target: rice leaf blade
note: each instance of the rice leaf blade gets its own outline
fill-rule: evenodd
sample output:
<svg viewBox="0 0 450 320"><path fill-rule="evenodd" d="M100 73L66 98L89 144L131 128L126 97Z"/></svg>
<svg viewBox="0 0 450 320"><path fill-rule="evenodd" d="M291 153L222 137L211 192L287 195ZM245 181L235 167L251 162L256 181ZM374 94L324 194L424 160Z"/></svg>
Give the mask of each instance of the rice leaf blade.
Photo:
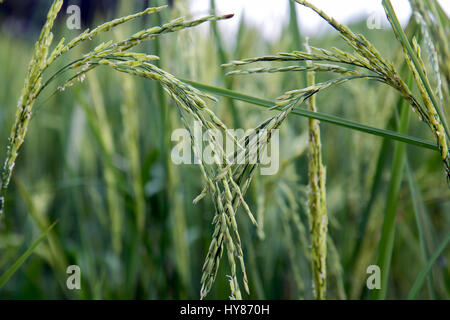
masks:
<svg viewBox="0 0 450 320"><path fill-rule="evenodd" d="M17 259L13 265L0 277L0 290L5 284L14 274L27 259L34 251L42 241L46 238L49 233L57 223L59 221L55 221L52 225L50 225L47 229L40 237L36 239L30 247L26 250L22 256Z"/></svg>
<svg viewBox="0 0 450 320"><path fill-rule="evenodd" d="M423 222L422 218L423 214L421 208L425 206L416 181L415 180L408 159L406 159L406 173L412 201L413 207L414 216L418 230L420 245L423 261L425 262L429 260L425 237L425 233L424 229L426 226ZM430 274L427 278L427 285L430 299L435 299L435 291L432 279Z"/></svg>
<svg viewBox="0 0 450 320"><path fill-rule="evenodd" d="M386 138L399 141L421 147L437 151L439 150L436 144L423 139L407 135L397 132L389 130L376 128L331 115L319 112L315 112L299 108L295 108L291 113L299 116L311 118L326 122L351 129ZM233 99L238 100L269 109L274 107L275 103L264 99L258 98L233 91L184 79L180 79L180 80L189 84L196 88L218 96L229 97Z"/></svg>
<svg viewBox="0 0 450 320"><path fill-rule="evenodd" d="M397 142L394 148L394 157L393 161L391 179L389 187L388 195L379 248L377 263L381 270L381 289L372 291L371 299L377 299L381 300L386 298L390 267L392 255L395 236L395 223L398 198L403 177L404 166L406 154L406 145ZM400 123L399 128L400 132L405 133L408 131L409 123L410 108L403 102L401 110Z"/></svg>
<svg viewBox="0 0 450 320"><path fill-rule="evenodd" d="M449 231L444 239L440 245L436 250L426 265L419 274L410 291L408 295L408 299L411 300L415 299L416 296L418 292L422 286L426 278L432 267L447 246L450 241L450 233Z"/></svg>

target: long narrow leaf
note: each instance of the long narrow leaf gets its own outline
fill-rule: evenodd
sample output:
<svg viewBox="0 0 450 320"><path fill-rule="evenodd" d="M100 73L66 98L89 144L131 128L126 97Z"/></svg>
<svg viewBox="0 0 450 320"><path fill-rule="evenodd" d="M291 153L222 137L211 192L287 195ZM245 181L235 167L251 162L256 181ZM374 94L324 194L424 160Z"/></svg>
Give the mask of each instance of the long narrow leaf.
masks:
<svg viewBox="0 0 450 320"><path fill-rule="evenodd" d="M5 284L13 275L34 251L41 242L46 238L49 233L57 223L57 221L55 221L39 238L34 241L34 242L17 261L0 277L0 288L2 288Z"/></svg>
<svg viewBox="0 0 450 320"><path fill-rule="evenodd" d="M215 40L214 42L216 46L217 54L220 64L226 64L229 60L227 54L224 47L222 37L215 21L210 24L213 35ZM233 99L227 99L226 102L230 108L233 119L233 123L236 128L242 127L241 125L237 110ZM219 72L222 81L227 89L232 89L232 82L231 78L226 76L224 70L220 69ZM212 14L216 14L215 4L215 0L210 0L210 5L212 12Z"/></svg>
<svg viewBox="0 0 450 320"><path fill-rule="evenodd" d="M422 218L423 214L422 209L424 205L422 196L420 195L420 191L414 178L408 159L406 159L406 171L413 207L414 215L418 231L423 260L424 262L428 261L428 254L425 237L425 232L424 230L425 224ZM427 279L428 289L430 298L434 300L434 289L432 280L431 275Z"/></svg>
<svg viewBox="0 0 450 320"><path fill-rule="evenodd" d="M441 244L432 256L424 268L419 274L416 280L413 285L413 286L408 295L408 299L412 300L413 298L414 300L418 292L422 286L426 278L432 267L436 261L442 253L450 241L450 232L449 232Z"/></svg>
<svg viewBox="0 0 450 320"><path fill-rule="evenodd" d="M323 113L319 112L313 112L308 110L297 108L291 113L299 116L316 119L325 122L363 132L370 134L403 142L425 148L438 151L439 150L436 144L420 138L414 137L393 131L384 129L377 128L358 123L353 122L349 120ZM276 104L270 101L254 97L229 90L203 84L185 79L180 80L190 84L196 88L213 94L238 100L249 103L266 108L273 108Z"/></svg>
<svg viewBox="0 0 450 320"><path fill-rule="evenodd" d="M378 256L377 263L381 270L381 289L372 291L371 299L385 299L386 297L391 261L395 236L395 222L398 198L403 177L404 166L406 154L406 145L397 143L395 145L391 179L383 224ZM408 131L410 114L410 108L407 106L405 100L403 102L401 110L400 127L399 125L400 132L405 133Z"/></svg>

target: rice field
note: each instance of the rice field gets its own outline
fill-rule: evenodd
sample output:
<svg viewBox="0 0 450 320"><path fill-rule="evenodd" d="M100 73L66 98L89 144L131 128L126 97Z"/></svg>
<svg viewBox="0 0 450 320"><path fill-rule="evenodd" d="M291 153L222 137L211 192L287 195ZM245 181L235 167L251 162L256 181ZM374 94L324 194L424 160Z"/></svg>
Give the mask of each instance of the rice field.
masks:
<svg viewBox="0 0 450 320"><path fill-rule="evenodd" d="M333 13L304 0L289 1L289 18L277 39L267 39L261 31L233 13L215 14L216 1L210 0L211 13L192 13L185 1L119 1L112 12L91 11L92 21L83 23L81 30L68 28L65 0L43 1L33 15L37 26L20 34L8 20L7 0L0 2L0 162L0 299L339 299L450 299L450 227L449 83L450 19L437 0L408 0L413 13L405 26L401 25L390 0L380 1L390 28L369 28L365 18L347 25L333 19ZM295 12L300 7L308 9L334 30L305 37ZM185 132L189 159L200 159L208 150L211 159L186 163L175 162L177 132ZM219 26L240 18L237 35L231 39ZM264 174L264 166L253 159L277 161L275 172ZM199 144L196 138L198 127L205 133ZM240 136L231 135L232 129L243 129ZM73 271L80 276L73 283Z"/></svg>

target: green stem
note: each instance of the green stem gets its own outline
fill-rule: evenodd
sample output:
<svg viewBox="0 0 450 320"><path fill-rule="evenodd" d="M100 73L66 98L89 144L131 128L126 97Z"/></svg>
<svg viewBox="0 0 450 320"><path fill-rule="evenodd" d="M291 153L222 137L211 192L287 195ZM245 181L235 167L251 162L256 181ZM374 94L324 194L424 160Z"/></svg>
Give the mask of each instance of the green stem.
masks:
<svg viewBox="0 0 450 320"><path fill-rule="evenodd" d="M410 300L415 299L415 297L422 286L428 274L431 270L432 267L436 261L443 252L446 247L450 241L450 232L449 232L441 244L430 259L425 267L419 274L419 275L414 283L412 288L408 295L408 299Z"/></svg>
<svg viewBox="0 0 450 320"><path fill-rule="evenodd" d="M403 142L432 150L439 151L439 149L436 144L420 138L414 137L390 130L376 128L362 124L356 123L346 119L323 113L296 108L291 113L300 116L315 119L325 122L344 127L370 134ZM216 95L230 98L266 108L273 108L276 104L271 101L258 98L225 89L207 85L200 83L184 79L179 79L184 82L190 84L196 88Z"/></svg>
<svg viewBox="0 0 450 320"><path fill-rule="evenodd" d="M426 224L425 224L423 219L424 215L423 209L424 205L422 195L421 197L420 191L416 182L413 175L408 159L406 159L406 172L412 200L414 215L417 225L420 243L422 254L423 261L425 262L429 260L428 254L425 237L425 233L424 228ZM428 291L430 299L435 299L434 288L431 275L427 279L427 283Z"/></svg>
<svg viewBox="0 0 450 320"><path fill-rule="evenodd" d="M36 240L34 242L17 261L0 277L0 290L5 284L13 275L34 251L41 242L46 238L49 233L53 228L56 225L57 221L50 225L44 233Z"/></svg>
<svg viewBox="0 0 450 320"><path fill-rule="evenodd" d="M381 270L381 288L378 290L373 290L371 297L373 299L385 299L387 290L389 274L395 235L395 222L398 197L402 180L405 163L406 151L406 145L397 142L395 145L391 179L388 196L379 249L379 254L377 264ZM405 133L408 131L410 115L410 109L406 104L406 100L402 103L400 123L399 129L401 133Z"/></svg>
<svg viewBox="0 0 450 320"><path fill-rule="evenodd" d="M225 51L220 33L218 29L216 21L211 21L211 29L213 33L215 39L215 43L220 64L226 64L229 60ZM233 124L235 128L241 128L241 125L235 103L232 99L225 99L230 108L233 119ZM221 68L219 71L222 81L227 89L232 89L232 79L226 76L223 70ZM215 0L210 0L210 7L211 5L212 14L215 14Z"/></svg>

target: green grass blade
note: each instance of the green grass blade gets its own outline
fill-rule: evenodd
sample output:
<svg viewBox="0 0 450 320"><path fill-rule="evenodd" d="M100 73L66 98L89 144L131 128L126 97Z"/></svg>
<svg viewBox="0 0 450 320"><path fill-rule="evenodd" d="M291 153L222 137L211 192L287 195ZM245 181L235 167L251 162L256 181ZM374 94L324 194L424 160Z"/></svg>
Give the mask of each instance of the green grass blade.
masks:
<svg viewBox="0 0 450 320"><path fill-rule="evenodd" d="M59 221L55 221L40 237L33 242L33 243L17 261L0 277L0 288L2 288L5 284L13 275L34 251L41 242L46 238L49 233L57 223Z"/></svg>
<svg viewBox="0 0 450 320"><path fill-rule="evenodd" d="M290 14L289 21L289 28L290 32L291 32L293 45L295 50L303 50L303 45L301 41L301 35L300 33L298 20L296 10L296 4L293 0L289 0L289 16Z"/></svg>
<svg viewBox="0 0 450 320"><path fill-rule="evenodd" d="M420 138L414 137L390 130L382 129L377 128L358 123L345 119L327 114L318 112L313 112L308 110L297 108L291 113L299 116L316 119L325 122L363 132L370 134L403 142L425 148L437 151L439 150L436 144ZM181 79L181 81L188 83L198 89L217 95L234 99L266 108L272 108L275 104L274 102L254 97L229 90L203 84L189 80Z"/></svg>
<svg viewBox="0 0 450 320"><path fill-rule="evenodd" d="M450 231L446 236L445 238L438 248L432 256L426 265L419 274L416 280L413 285L413 286L408 295L408 299L411 300L415 299L416 296L418 292L422 286L426 278L432 267L438 258L443 252L446 247L450 241Z"/></svg>
<svg viewBox="0 0 450 320"><path fill-rule="evenodd" d="M428 79L422 70L420 62L407 37L404 31L399 22L390 0L383 0L382 3L385 9L387 15L394 30L405 49L412 61L417 71L426 90L429 97L435 108L438 113L444 127L447 137L450 138L449 131L446 119L434 94Z"/></svg>
<svg viewBox="0 0 450 320"><path fill-rule="evenodd" d="M395 235L395 221L398 197L400 190L403 175L406 153L406 145L404 144L396 143L395 145L391 179L383 224L378 256L377 263L381 270L381 290L373 290L371 296L372 299L385 299L386 295L391 261ZM400 132L404 133L408 132L410 109L403 100L401 111L400 123L399 128Z"/></svg>
<svg viewBox="0 0 450 320"><path fill-rule="evenodd" d="M422 209L424 205L422 196L420 195L420 191L414 178L408 159L406 161L406 173L412 200L414 216L415 218L418 230L421 250L424 263L429 260L428 255L425 237L425 232L424 230L425 224L422 219L423 215ZM429 295L431 299L435 299L434 290L431 274L427 278L427 283Z"/></svg>
<svg viewBox="0 0 450 320"><path fill-rule="evenodd" d="M44 210L37 205L36 198L33 197L32 193L30 193L22 182L20 178L15 177L14 181L16 187L19 192L28 211L30 216L34 221L40 232L44 233L51 224L48 215L44 213ZM60 242L58 238L54 232L50 232L48 235L48 242L51 254L52 267L55 268L55 271L64 273L66 268L68 264L64 251Z"/></svg>
<svg viewBox="0 0 450 320"><path fill-rule="evenodd" d="M296 8L297 6L294 0L289 0L289 31L291 35L291 47L292 51L304 51L304 45L302 42L302 38L299 25ZM307 77L305 72L301 72L298 76L298 80L301 87L305 87L307 82ZM282 84L285 88L287 83L292 82L294 79L291 73L286 73L282 82L287 82Z"/></svg>
<svg viewBox="0 0 450 320"><path fill-rule="evenodd" d="M212 21L210 25L215 41L216 48L220 64L226 64L229 60L226 53L221 36L220 32L218 29L216 21ZM235 128L241 128L241 125L235 103L232 99L226 99L226 102L230 108L233 120L233 124ZM226 76L223 68L219 68L219 73L222 81L227 89L232 89L232 78ZM210 6L213 14L215 14L215 0L210 0Z"/></svg>

